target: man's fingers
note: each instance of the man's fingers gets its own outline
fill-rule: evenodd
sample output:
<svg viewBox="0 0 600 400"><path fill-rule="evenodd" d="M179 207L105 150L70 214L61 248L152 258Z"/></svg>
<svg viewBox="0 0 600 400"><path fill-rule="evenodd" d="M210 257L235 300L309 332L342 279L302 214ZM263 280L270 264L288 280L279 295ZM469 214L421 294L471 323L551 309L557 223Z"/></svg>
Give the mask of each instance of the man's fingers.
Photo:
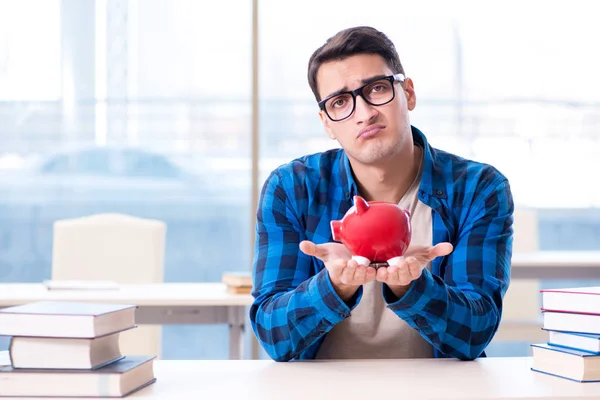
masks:
<svg viewBox="0 0 600 400"><path fill-rule="evenodd" d="M355 283L355 274L357 270L358 266L358 265L355 260L351 260L346 263L341 272L340 279L340 280L343 284L350 285L356 284Z"/></svg>
<svg viewBox="0 0 600 400"><path fill-rule="evenodd" d="M358 265L354 276L355 282L359 284L365 283L366 278L367 274L367 267L364 265Z"/></svg>
<svg viewBox="0 0 600 400"><path fill-rule="evenodd" d="M381 267L376 270L376 279L381 282L386 282L388 278L388 268L386 267Z"/></svg>
<svg viewBox="0 0 600 400"><path fill-rule="evenodd" d="M356 260L333 259L326 262L326 267L330 275L335 282L339 282L344 285L357 286L373 281L376 277L377 272L373 267L358 264ZM304 244L303 246L310 247L310 244ZM309 251L313 249L306 249Z"/></svg>
<svg viewBox="0 0 600 400"><path fill-rule="evenodd" d="M398 264L387 267L387 278L386 283L389 285L398 285L398 280L399 272L400 268L404 267L404 263L403 261Z"/></svg>
<svg viewBox="0 0 600 400"><path fill-rule="evenodd" d="M376 269L370 266L366 269L367 274L366 275L366 282L369 282L375 279L376 275Z"/></svg>
<svg viewBox="0 0 600 400"><path fill-rule="evenodd" d="M312 242L307 240L301 241L299 246L301 251L310 256L316 257L324 261L327 257L328 253L327 249Z"/></svg>

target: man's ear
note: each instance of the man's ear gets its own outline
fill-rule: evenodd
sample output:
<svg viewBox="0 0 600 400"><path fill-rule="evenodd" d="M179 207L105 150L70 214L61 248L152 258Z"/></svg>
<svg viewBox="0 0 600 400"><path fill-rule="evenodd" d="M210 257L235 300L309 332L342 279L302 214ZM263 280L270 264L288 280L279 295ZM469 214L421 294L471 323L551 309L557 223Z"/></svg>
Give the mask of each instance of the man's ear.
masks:
<svg viewBox="0 0 600 400"><path fill-rule="evenodd" d="M407 102L407 107L409 111L413 111L416 106L416 95L413 82L411 78L406 78L402 84L406 98Z"/></svg>
<svg viewBox="0 0 600 400"><path fill-rule="evenodd" d="M319 116L321 120L325 130L327 134L332 140L336 140L336 138L331 128L330 124L331 122L323 110L319 110Z"/></svg>

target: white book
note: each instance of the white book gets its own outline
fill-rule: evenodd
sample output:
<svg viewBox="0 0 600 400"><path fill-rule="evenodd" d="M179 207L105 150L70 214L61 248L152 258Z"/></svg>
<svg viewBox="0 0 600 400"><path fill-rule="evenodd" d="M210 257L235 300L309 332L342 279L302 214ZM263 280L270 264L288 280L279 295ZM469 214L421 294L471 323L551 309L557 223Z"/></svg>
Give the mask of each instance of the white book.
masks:
<svg viewBox="0 0 600 400"><path fill-rule="evenodd" d="M560 312L543 311L543 328L547 330L573 332L591 334L600 334L600 315L590 314L584 314Z"/></svg>
<svg viewBox="0 0 600 400"><path fill-rule="evenodd" d="M44 280L43 285L49 290L119 290L119 285L113 281L101 280Z"/></svg>
<svg viewBox="0 0 600 400"><path fill-rule="evenodd" d="M557 346L574 349L576 350L587 351L594 354L600 354L600 334L586 334L570 332L553 331L549 331L548 342L549 345Z"/></svg>
<svg viewBox="0 0 600 400"><path fill-rule="evenodd" d="M97 369L123 358L119 344L120 332L94 338L66 338L13 336L10 345L10 357L13 368L52 369Z"/></svg>
<svg viewBox="0 0 600 400"><path fill-rule="evenodd" d="M542 304L542 310L549 311L553 311L577 313L591 313L593 314L600 313L600 287L578 287L574 288L545 289L541 290Z"/></svg>
<svg viewBox="0 0 600 400"><path fill-rule="evenodd" d="M0 309L0 335L13 336L60 337L77 338L91 338L101 336L131 328L135 325L135 305L57 301L41 301L18 306Z"/></svg>

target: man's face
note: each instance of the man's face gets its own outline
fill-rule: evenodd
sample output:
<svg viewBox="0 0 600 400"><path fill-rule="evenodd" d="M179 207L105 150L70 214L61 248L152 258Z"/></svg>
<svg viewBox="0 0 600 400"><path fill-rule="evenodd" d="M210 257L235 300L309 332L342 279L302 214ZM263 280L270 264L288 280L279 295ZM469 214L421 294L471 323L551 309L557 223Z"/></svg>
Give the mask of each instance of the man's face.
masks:
<svg viewBox="0 0 600 400"><path fill-rule="evenodd" d="M377 164L397 154L407 145L411 143L411 132L408 112L414 109L416 101L413 85L411 79L406 79L402 85L398 82L394 82L395 97L392 101L381 106L373 106L365 102L362 97L357 96L355 109L351 116L344 120L336 122L329 119L324 111L320 110L320 116L328 136L338 141L350 158L364 164ZM321 99L325 99L332 94L341 90L353 90L364 85L365 82L374 77L394 74L380 55L360 54L341 60L332 61L322 64L317 73L318 88Z"/></svg>

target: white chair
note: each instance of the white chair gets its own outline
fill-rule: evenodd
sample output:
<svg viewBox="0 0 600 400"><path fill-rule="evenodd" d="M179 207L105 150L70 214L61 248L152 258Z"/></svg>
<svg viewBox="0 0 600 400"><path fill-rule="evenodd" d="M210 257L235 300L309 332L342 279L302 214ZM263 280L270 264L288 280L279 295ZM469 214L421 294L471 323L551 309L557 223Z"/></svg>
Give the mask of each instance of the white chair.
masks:
<svg viewBox="0 0 600 400"><path fill-rule="evenodd" d="M529 208L516 208L513 214L514 218L513 227L514 231L513 252L521 253L524 252L537 252L539 249L539 235L537 209Z"/></svg>
<svg viewBox="0 0 600 400"><path fill-rule="evenodd" d="M504 312L504 316L508 319L530 320L539 318L540 314L539 303L539 294L540 286L538 280L526 279L512 279L504 300L505 305ZM537 210L533 209L517 208L514 213L514 227L513 253L535 252L539 250L539 236Z"/></svg>
<svg viewBox="0 0 600 400"><path fill-rule="evenodd" d="M60 220L54 222L52 265L52 280L106 280L121 284L163 283L166 224L162 221L140 218L119 214L97 214L79 218ZM124 355L147 354L160 356L162 329L160 325L140 325L136 328L122 333L120 344Z"/></svg>

